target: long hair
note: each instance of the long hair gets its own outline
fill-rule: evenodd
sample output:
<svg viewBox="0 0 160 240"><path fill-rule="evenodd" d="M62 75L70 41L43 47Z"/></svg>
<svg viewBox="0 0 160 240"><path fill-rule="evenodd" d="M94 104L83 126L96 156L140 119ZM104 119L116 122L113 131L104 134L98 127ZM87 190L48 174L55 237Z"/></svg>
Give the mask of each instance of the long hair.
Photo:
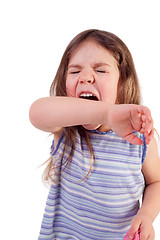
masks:
<svg viewBox="0 0 160 240"><path fill-rule="evenodd" d="M69 44L66 49L63 55L55 77L51 85L50 90L50 96L67 96L66 89L66 77L68 65L71 57L81 44L87 40L93 40L101 46L108 50L116 60L118 68L120 73L120 77L117 90L117 99L116 104L140 104L141 97L140 96L140 89L138 80L133 60L131 54L129 50L122 40L115 35L109 32L104 31L95 29L91 29L82 32L77 35ZM74 151L75 143L75 133L78 129L79 134L85 138L86 142L91 154L91 166L89 171L87 177L92 167L93 161L93 154L88 134L82 126L78 126L74 127L66 127L64 133L66 137L66 150L69 143L72 145L72 150L68 158L68 164L72 157ZM44 174L44 179L47 181L52 179L53 174L55 174L55 170L54 163L52 157L51 157L48 165Z"/></svg>

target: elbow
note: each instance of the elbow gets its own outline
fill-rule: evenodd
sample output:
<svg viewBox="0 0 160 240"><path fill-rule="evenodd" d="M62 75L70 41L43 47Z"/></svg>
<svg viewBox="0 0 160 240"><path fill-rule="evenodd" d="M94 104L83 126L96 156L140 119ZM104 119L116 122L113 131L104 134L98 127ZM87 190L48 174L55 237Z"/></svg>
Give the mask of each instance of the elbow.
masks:
<svg viewBox="0 0 160 240"><path fill-rule="evenodd" d="M29 111L29 119L33 126L36 126L37 124L37 117L36 110L34 104L35 103L33 103L30 108Z"/></svg>
<svg viewBox="0 0 160 240"><path fill-rule="evenodd" d="M38 104L38 100L34 102L31 106L29 110L29 119L33 126L37 128L40 128L40 118L41 120L40 115L40 110Z"/></svg>
<svg viewBox="0 0 160 240"><path fill-rule="evenodd" d="M42 98L37 100L30 106L29 113L29 119L32 125L38 129L39 129L46 132L51 132L53 127L50 127L51 124L54 126L54 124L52 124L53 121L51 121L52 117L51 118L50 108L47 107L48 104L49 103L45 101L48 99Z"/></svg>
<svg viewBox="0 0 160 240"><path fill-rule="evenodd" d="M53 109L53 105L51 100L50 102L50 98L43 98L36 100L31 106L29 110L29 119L33 126L43 131L48 132L52 132L60 128L57 126L59 122L59 118L57 121L56 115L53 113L56 112L54 107L54 111Z"/></svg>

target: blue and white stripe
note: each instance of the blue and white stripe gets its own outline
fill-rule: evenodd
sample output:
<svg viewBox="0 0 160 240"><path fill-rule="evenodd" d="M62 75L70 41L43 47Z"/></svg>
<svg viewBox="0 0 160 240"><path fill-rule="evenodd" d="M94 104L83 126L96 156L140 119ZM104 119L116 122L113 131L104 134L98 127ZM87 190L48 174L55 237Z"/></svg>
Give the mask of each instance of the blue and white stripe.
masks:
<svg viewBox="0 0 160 240"><path fill-rule="evenodd" d="M143 146L133 145L127 142L111 131L106 133L95 131L88 131L94 155L94 161L91 172L85 180L81 181L86 175L90 167L91 156L84 139L79 136L78 131L76 134L76 145L71 163L64 169L58 177L58 184L51 186L47 201L39 237L38 240L51 240L55 239L60 240L66 239L81 240L92 240L107 239L122 240L129 228L132 218L137 212L139 208L139 201L144 189L144 178L141 170L143 162L145 158L146 150L146 146L143 135L136 133L135 134L142 138L144 142ZM51 153L56 160L61 155L64 150L64 146L65 138L63 134L54 150L54 142L51 148ZM57 164L65 162L69 153L65 153L63 157Z"/></svg>

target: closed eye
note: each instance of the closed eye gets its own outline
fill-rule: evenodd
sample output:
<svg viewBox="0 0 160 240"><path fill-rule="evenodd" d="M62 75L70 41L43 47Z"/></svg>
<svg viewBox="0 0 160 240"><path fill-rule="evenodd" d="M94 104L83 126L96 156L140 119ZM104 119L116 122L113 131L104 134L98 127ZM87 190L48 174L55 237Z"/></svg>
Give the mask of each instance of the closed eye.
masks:
<svg viewBox="0 0 160 240"><path fill-rule="evenodd" d="M77 74L81 71L74 71L72 72L70 73L72 74Z"/></svg>
<svg viewBox="0 0 160 240"><path fill-rule="evenodd" d="M105 71L99 70L96 71L99 73L105 73Z"/></svg>

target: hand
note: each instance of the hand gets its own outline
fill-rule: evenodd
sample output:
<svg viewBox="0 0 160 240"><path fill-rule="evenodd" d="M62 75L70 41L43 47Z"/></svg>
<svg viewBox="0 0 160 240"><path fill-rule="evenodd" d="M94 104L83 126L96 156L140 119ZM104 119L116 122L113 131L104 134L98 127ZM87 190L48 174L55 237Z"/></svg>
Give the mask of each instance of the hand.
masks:
<svg viewBox="0 0 160 240"><path fill-rule="evenodd" d="M140 230L140 240L154 240L155 236L155 234L151 219L147 216L139 214L137 214L133 219L131 225L131 227L129 231L129 239L133 239L136 232L136 231Z"/></svg>
<svg viewBox="0 0 160 240"><path fill-rule="evenodd" d="M132 133L133 131L134 130L144 134L144 135L146 139L146 143L149 144L153 136L153 123L150 110L147 107L139 105L129 104L122 104L118 105L115 104L110 106L108 113L108 124L110 127L115 133L129 142L133 144L142 145L143 141L137 137Z"/></svg>

